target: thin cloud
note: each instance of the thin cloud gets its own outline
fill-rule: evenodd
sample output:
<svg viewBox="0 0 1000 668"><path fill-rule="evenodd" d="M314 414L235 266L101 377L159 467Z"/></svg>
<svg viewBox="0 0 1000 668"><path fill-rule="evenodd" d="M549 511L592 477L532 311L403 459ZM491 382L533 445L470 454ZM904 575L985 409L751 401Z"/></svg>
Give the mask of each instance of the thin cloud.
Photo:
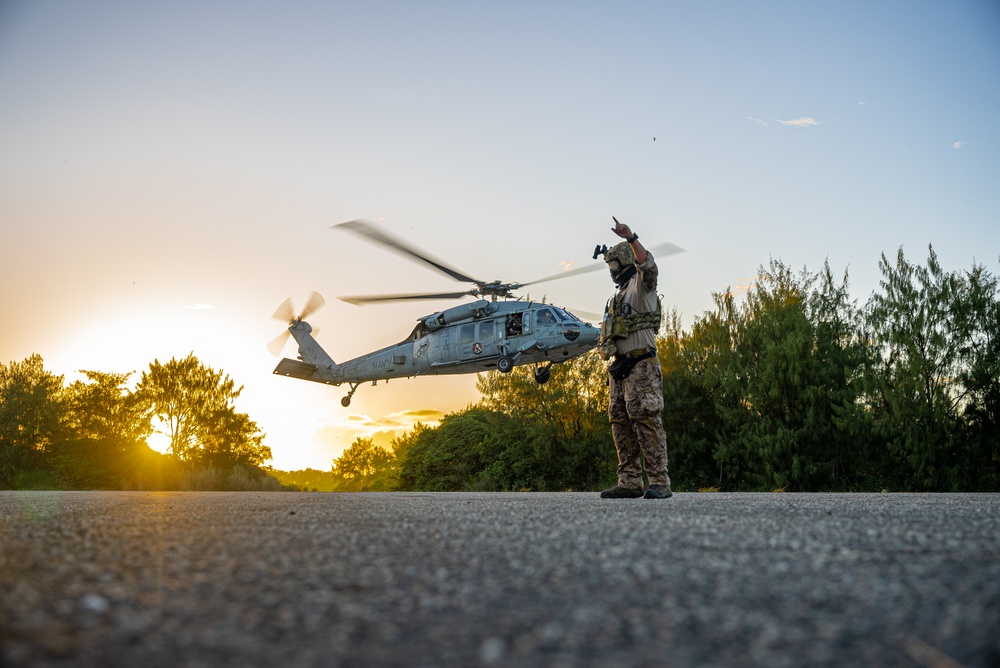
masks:
<svg viewBox="0 0 1000 668"><path fill-rule="evenodd" d="M961 140L957 140L959 141L955 141L952 145L954 149L960 149L964 147L967 143L967 142Z"/></svg>
<svg viewBox="0 0 1000 668"><path fill-rule="evenodd" d="M445 416L441 411L434 409L427 409L415 410L411 409L397 414L420 420L421 419L427 419L435 421L439 421Z"/></svg>
<svg viewBox="0 0 1000 668"><path fill-rule="evenodd" d="M764 126L768 126L770 124L762 119L754 117L749 117L748 115L747 119L757 124Z"/></svg>
<svg viewBox="0 0 1000 668"><path fill-rule="evenodd" d="M366 414L354 413L325 420L322 429L339 430L362 433L367 435L376 431L395 431L411 429L416 422L420 422L427 426L434 426L440 422L444 416L443 412L433 409L409 409L388 414L379 418L373 418Z"/></svg>
<svg viewBox="0 0 1000 668"><path fill-rule="evenodd" d="M801 117L801 118L789 120L773 119L778 123L784 126L803 127L808 127L820 124L820 122L811 117Z"/></svg>
<svg viewBox="0 0 1000 668"><path fill-rule="evenodd" d="M750 291L762 277L759 275L751 277L740 277L735 280L734 284L728 288L726 294L736 297L741 297Z"/></svg>
<svg viewBox="0 0 1000 668"><path fill-rule="evenodd" d="M341 421L348 424L354 423L365 424L373 424L374 422L368 415L356 414L350 414L338 420L330 420L335 424Z"/></svg>

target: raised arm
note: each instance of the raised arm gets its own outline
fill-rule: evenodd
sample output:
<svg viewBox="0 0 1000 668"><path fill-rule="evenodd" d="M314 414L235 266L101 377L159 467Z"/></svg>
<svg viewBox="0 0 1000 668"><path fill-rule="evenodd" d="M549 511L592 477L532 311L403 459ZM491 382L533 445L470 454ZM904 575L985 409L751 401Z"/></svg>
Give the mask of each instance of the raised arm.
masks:
<svg viewBox="0 0 1000 668"><path fill-rule="evenodd" d="M643 245L638 241L638 235L633 233L628 225L619 222L617 218L613 217L614 222L616 223L615 227L611 228L614 233L628 242L633 251L637 264L641 264L645 262L647 258L647 252Z"/></svg>

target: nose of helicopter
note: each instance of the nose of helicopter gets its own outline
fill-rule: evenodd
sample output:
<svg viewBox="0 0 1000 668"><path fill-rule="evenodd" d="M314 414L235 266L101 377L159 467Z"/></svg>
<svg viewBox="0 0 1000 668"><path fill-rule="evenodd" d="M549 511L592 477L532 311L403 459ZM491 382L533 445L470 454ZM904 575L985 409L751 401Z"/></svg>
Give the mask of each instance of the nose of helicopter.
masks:
<svg viewBox="0 0 1000 668"><path fill-rule="evenodd" d="M585 324L581 332L580 341L584 343L598 343L600 336L600 329L589 324Z"/></svg>
<svg viewBox="0 0 1000 668"><path fill-rule="evenodd" d="M574 325L564 329L564 334L565 338L573 343L587 345L595 344L599 341L600 329L587 323L580 323L578 326L575 322Z"/></svg>

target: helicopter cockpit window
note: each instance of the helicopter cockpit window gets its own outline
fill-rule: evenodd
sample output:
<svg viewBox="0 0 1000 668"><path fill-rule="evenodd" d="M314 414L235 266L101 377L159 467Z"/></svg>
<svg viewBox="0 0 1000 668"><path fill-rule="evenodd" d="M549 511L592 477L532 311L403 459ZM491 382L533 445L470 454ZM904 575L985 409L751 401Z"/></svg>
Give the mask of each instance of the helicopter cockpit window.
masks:
<svg viewBox="0 0 1000 668"><path fill-rule="evenodd" d="M481 341L491 341L494 337L494 322L491 320L486 320L479 323L478 338Z"/></svg>
<svg viewBox="0 0 1000 668"><path fill-rule="evenodd" d="M472 343L475 339L476 323L468 323L461 326L459 334L459 343L461 344Z"/></svg>
<svg viewBox="0 0 1000 668"><path fill-rule="evenodd" d="M562 309L553 307L553 309L557 315L560 321L565 322L574 322L575 318Z"/></svg>
<svg viewBox="0 0 1000 668"><path fill-rule="evenodd" d="M556 323L556 318L552 311L546 307L538 311L536 315L536 321L538 325L551 325Z"/></svg>

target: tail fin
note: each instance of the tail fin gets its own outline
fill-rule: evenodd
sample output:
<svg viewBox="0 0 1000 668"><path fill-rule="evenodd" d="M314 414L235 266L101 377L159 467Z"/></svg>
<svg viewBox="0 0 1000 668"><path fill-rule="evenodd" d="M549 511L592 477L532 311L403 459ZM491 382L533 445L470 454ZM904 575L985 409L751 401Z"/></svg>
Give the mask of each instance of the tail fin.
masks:
<svg viewBox="0 0 1000 668"><path fill-rule="evenodd" d="M280 361L274 370L274 374L328 384L340 384L334 382L334 372L337 368L337 364L333 360L311 335L312 329L310 325L303 321L293 321L288 330L297 342L299 351L299 360L285 358Z"/></svg>
<svg viewBox="0 0 1000 668"><path fill-rule="evenodd" d="M337 366L333 360L311 335L312 329L308 322L298 321L289 326L289 330L299 347L299 357L304 362L312 364L320 368L333 368Z"/></svg>

